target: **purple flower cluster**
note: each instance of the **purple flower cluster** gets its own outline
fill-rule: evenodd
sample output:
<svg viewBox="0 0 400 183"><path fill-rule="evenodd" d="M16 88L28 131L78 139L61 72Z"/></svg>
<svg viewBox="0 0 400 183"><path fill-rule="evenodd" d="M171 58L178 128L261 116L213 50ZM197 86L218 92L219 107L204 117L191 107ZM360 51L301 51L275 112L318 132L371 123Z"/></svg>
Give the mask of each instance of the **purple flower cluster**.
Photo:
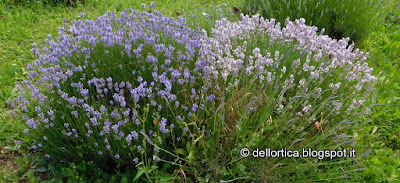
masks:
<svg viewBox="0 0 400 183"><path fill-rule="evenodd" d="M282 29L280 23L276 23L274 19L265 19L256 15L252 17L241 15L241 21L231 22L224 18L217 21L215 27L211 29L212 35L209 39L213 49L213 56L203 55L205 59L209 60L205 73L208 77L216 79L222 76L223 80L229 82L227 90L238 85L238 77L243 73L254 82L259 82L263 88L273 88L273 95L277 95L275 108L279 113L286 107L290 110L295 106L286 104L293 100L302 101L302 110L297 111L300 117L305 113L312 113L316 102L320 103L324 101L324 105L330 113L343 114L349 114L354 110L362 106L362 101L366 100L374 89L373 86L377 78L372 75L373 69L368 67L366 61L368 54L354 48L354 44L349 44L349 37L339 40L333 39L323 34L324 30L317 34L317 28L305 25L305 19L299 19L293 22L286 20L286 26ZM276 47L285 47L290 48L286 53L276 49ZM298 55L299 59L289 60L289 55ZM344 96L358 99L356 101L346 100ZM370 111L368 106L363 106L365 111ZM214 97L210 94L209 101L213 101ZM262 50L258 47L267 47L267 50ZM356 91L344 93L340 91ZM334 98L343 98L338 101Z"/></svg>
<svg viewBox="0 0 400 183"><path fill-rule="evenodd" d="M287 20L285 29L273 20L265 20L257 15L252 17L241 15L240 22L231 22L224 18L217 21L210 37L205 30L196 31L187 27L186 20L180 16L177 20L165 16L155 10L151 13L129 9L121 12L119 16L114 13L108 13L93 20L75 21L71 28L67 29L66 24L59 31L58 39L53 39L51 35L46 39L47 45L41 49L34 44L32 50L38 58L29 68L30 72L29 77L16 85L21 94L10 104L16 107L13 113L22 112L25 120L29 126L24 132L31 135L40 134L37 140L42 143L57 141L56 137L90 143L92 150L102 156L108 155L116 160L129 158L138 163L138 154L149 150L142 144L144 138L149 143L157 143L161 146L168 146L171 142L182 143L193 135L187 125L192 120L199 120L199 113L210 103L211 105L221 101L213 91L228 91L247 79L239 80L239 76L249 77L251 82L259 82L261 87L274 92L276 111L280 112L285 109L298 108L296 114L300 116L313 112L313 108L325 97L325 103L332 112L349 112L362 106L376 78L370 74L374 71L365 62L367 54L357 49L353 50L354 45L348 45L349 39L335 40L323 35L318 35L315 27L306 26L304 18L291 22ZM335 100L343 89L356 92L347 95L353 100ZM293 48L286 53L275 49L271 45ZM226 89L210 83L220 83L219 77L228 84ZM125 146L134 147L128 150L133 152L128 155L120 153ZM287 55L292 52L300 57L290 61ZM260 50L261 45L254 45L262 41L269 50ZM301 101L300 106L291 106L293 100ZM353 81L355 85L347 85Z"/></svg>
<svg viewBox="0 0 400 183"><path fill-rule="evenodd" d="M154 135L159 134L164 138L173 141L170 132L178 133L179 141L184 140L183 121L175 123L176 117L170 113L171 107L180 112L179 116L190 116L202 110L204 106L202 96L209 96L209 101L214 101L215 97L208 88L212 87L210 83L205 86L196 80L206 74L207 57L211 57L211 45L205 31L195 31L186 26L186 20L180 16L178 20L167 17L157 11L153 13L141 12L132 9L121 12L119 16L114 13L108 13L93 20L83 20L75 21L71 27L67 28L66 23L59 30L59 38L53 38L50 34L46 40L47 45L40 48L34 43L32 50L38 58L33 65L29 65L30 74L28 78L17 84L17 88L22 94L10 103L17 104L14 113L22 112L29 128L23 131L32 135L43 134L38 141L43 141L43 136L49 133L51 137L45 137L44 141L52 142L65 138L82 142L91 142L91 145L99 155L110 155L116 159L125 159L127 155L107 153L122 148L120 140L124 141L128 146L137 145L137 152L146 150L139 145L141 136L138 132L144 131ZM148 113L160 116L159 124L149 122ZM35 113L29 110L35 104ZM138 162L134 152L131 158ZM109 57L118 61L109 61ZM43 131L43 125L48 129ZM165 147L170 143L166 142Z"/></svg>

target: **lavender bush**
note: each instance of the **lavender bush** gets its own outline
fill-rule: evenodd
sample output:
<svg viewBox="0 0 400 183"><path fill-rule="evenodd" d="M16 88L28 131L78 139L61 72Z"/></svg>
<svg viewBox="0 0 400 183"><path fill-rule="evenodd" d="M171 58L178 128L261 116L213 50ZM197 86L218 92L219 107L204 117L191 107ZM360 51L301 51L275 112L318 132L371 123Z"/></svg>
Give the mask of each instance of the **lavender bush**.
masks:
<svg viewBox="0 0 400 183"><path fill-rule="evenodd" d="M277 22L284 23L286 18L288 17L292 20L303 18L307 20L306 24L319 27L320 29L325 28L328 35L333 38L340 39L348 37L356 43L356 47L360 47L372 28L377 24L374 18L383 1L349 0L294 0L290 1L270 0L250 0L246 1L243 1L241 8L245 14L253 14L260 13L265 18L275 18Z"/></svg>
<svg viewBox="0 0 400 183"><path fill-rule="evenodd" d="M354 44L348 45L349 38L337 41L322 34L316 35L317 28L304 25L305 19L299 19L294 22L286 21L286 27L281 29L279 23L275 24L274 19L265 20L257 15L251 18L244 16L241 21L233 23L225 20L217 21L216 28L212 30L213 36L210 41L217 56L211 58L211 64L206 66L208 72L217 80L220 75L226 83L237 85L241 82L259 83L263 89L271 91L278 96L275 108L279 114L287 107L291 110L296 107L288 104L300 100L309 101L302 105L303 111L296 111L298 116L303 116L314 107L311 103L324 102L328 104L319 107L332 107L326 119L333 114L342 114L346 116L355 116L350 112L361 107L373 89L372 85L377 78L372 75L373 69L368 67L368 63L365 62L368 54L356 49L353 52ZM368 106L363 111L369 113Z"/></svg>
<svg viewBox="0 0 400 183"><path fill-rule="evenodd" d="M368 54L357 49L353 50L354 44L348 45L349 38L338 40L332 39L322 33L318 36L316 27L305 26L305 19L299 19L294 22L286 20L286 25L282 30L279 23L275 23L275 19L265 20L257 15L252 17L242 16L239 22L231 22L224 19L217 21L209 40L216 56L207 58L211 63L206 66L207 76L215 80L217 88L214 92L218 99L217 118L220 126L224 127L224 131L212 138L215 144L223 144L222 148L217 150L204 148L205 154L217 154L232 148L223 156L210 157L210 163L213 158L222 160L214 162L223 162L225 158L231 160L227 169L238 168L240 173L224 172L231 176L215 175L221 178L240 178L276 181L295 181L293 173L307 171L314 175L313 180L326 180L334 178L344 177L359 165L352 165L350 169L341 167L351 163L351 159L343 159L335 160L337 164L333 173L326 177L325 173L318 177L318 172L327 172L327 164L303 159L298 160L290 158L259 158L242 160L238 153L243 146L252 149L269 147L278 150L284 148L301 150L302 147L323 150L342 149L356 146L354 139L357 135L353 130L355 125L360 122L368 122L365 115L371 113L370 107L372 107L370 100L376 78L370 74L374 71L365 63ZM213 172L226 168L226 164L218 164ZM245 160L248 164L243 166ZM306 181L310 176L305 176Z"/></svg>
<svg viewBox="0 0 400 183"><path fill-rule="evenodd" d="M32 148L42 151L48 159L57 162L92 162L99 170L111 173L117 170L133 169L142 180L150 181L157 178L153 176L158 170L173 176L180 173L182 178L192 178L196 182L205 177L221 180L236 178L266 180L278 177L279 163L287 163L285 169L290 170L295 160L267 159L238 163L238 153L241 147L256 148L288 148L297 149L306 145L316 149L342 148L353 136L350 126L363 118L370 110L368 100L376 78L370 74L374 71L365 63L368 54L353 49L353 45L348 45L348 39L334 40L322 34L316 35L317 28L306 26L304 19L286 22L286 27L282 29L273 19L265 20L257 15L250 18L242 15L239 22L231 22L224 18L217 20L209 35L206 30L193 30L187 26L186 19L181 16L175 19L166 17L157 11L150 13L131 10L122 12L119 16L109 13L93 20L84 20L84 15L68 29L66 23L59 31L58 40L49 35L46 46L41 49L34 45L32 50L38 58L33 65L28 65L30 76L16 86L21 93L11 104L15 109L13 113L20 114L29 126L24 132L32 136L33 141ZM239 172L227 171L225 167L231 167ZM260 171L266 166L271 167L268 172ZM315 121L322 127L317 130ZM214 14L214 20L222 17Z"/></svg>
<svg viewBox="0 0 400 183"><path fill-rule="evenodd" d="M213 101L209 90L213 85L201 79L206 61L197 57L212 51L203 43L206 38L202 32L196 32L187 27L185 19L181 17L177 20L163 16L158 12L153 13L140 12L130 9L121 13L119 18L113 13L109 13L94 20L76 21L70 29L60 28L58 40L52 40L50 34L47 40L48 45L39 50L34 44L32 50L39 58L34 65L27 65L31 71L29 78L16 86L21 92L21 96L15 99L18 109L14 112L21 112L29 127L25 132L36 136L32 148L45 151L47 157L66 162L92 161L112 170L124 166L142 165L146 166L166 163L172 165L177 161L188 161L188 152L182 148L190 147L190 142L198 138L194 134L202 120L205 108ZM180 158L179 153L186 156Z"/></svg>

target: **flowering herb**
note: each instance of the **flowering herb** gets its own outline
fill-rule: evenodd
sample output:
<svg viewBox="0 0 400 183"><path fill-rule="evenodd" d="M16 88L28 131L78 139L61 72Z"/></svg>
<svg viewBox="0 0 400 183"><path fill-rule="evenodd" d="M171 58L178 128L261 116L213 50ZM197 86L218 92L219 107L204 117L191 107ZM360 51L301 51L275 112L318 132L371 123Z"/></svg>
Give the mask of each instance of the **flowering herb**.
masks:
<svg viewBox="0 0 400 183"><path fill-rule="evenodd" d="M75 159L69 156L62 147L68 147L69 155L78 152L85 158L92 158L92 153L98 153L98 163L111 159L125 164L142 162L147 163L146 157L152 157L156 162L174 158L173 153L167 153L208 135L209 126L243 131L255 126L244 120L236 120L235 112L240 106L233 102L229 109L220 109L226 106L225 101L235 101L237 97L231 95L237 88L248 87L249 94L239 94L249 102L241 105L246 115L259 112L257 104L266 109L271 109L269 124L283 113L288 113L287 117L299 119L310 123L300 125L292 132L304 137L302 128L312 126L321 111L328 111L323 121L355 119L350 113L362 107L367 114L370 110L366 103L376 77L371 75L373 70L365 62L367 54L357 49L353 50L354 45L348 45L348 39L335 40L323 35L317 35L316 29L305 25L305 20L286 21L286 27L282 28L273 19L269 20L261 18L257 15L251 17L241 15L239 22L230 22L219 13L217 17L221 17L209 32L202 29L195 30L190 28L184 17L172 18L166 17L156 10L140 12L130 9L121 12L118 17L113 11L93 20L77 21L68 29L65 25L59 29L59 37L53 38L50 34L46 40L47 45L40 49L33 45L33 52L38 57L34 65L29 66L30 73L28 78L17 84L17 88L22 94L10 103L15 107L14 114L20 114L30 127L23 132L32 136L38 146L33 145L32 149L39 148L56 160ZM209 124L220 116L227 121L226 125ZM320 123L322 129L326 130L330 126ZM217 14L207 14L203 16L208 19ZM222 106L214 111L207 111L218 105ZM279 50L283 47L291 47L289 51ZM257 94L265 95L262 102Z"/></svg>

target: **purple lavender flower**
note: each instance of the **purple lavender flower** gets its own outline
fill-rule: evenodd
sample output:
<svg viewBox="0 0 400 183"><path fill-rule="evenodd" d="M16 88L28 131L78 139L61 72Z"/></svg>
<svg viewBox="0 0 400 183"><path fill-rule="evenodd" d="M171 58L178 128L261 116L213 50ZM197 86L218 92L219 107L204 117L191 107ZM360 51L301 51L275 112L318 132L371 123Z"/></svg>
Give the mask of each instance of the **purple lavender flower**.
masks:
<svg viewBox="0 0 400 183"><path fill-rule="evenodd" d="M128 142L129 146L132 140L132 135L130 134L128 134L126 138L127 144Z"/></svg>
<svg viewBox="0 0 400 183"><path fill-rule="evenodd" d="M136 125L140 125L140 123L141 123L139 119L136 119L135 122Z"/></svg>
<svg viewBox="0 0 400 183"><path fill-rule="evenodd" d="M97 126L98 125L97 120L97 119L98 118L94 117L89 120L92 122L92 126Z"/></svg>
<svg viewBox="0 0 400 183"><path fill-rule="evenodd" d="M117 109L115 109L115 110L111 112L111 116L118 120L120 120L122 118Z"/></svg>
<svg viewBox="0 0 400 183"><path fill-rule="evenodd" d="M30 127L30 128L35 129L37 128L35 121L33 119L29 119L28 118L27 123Z"/></svg>
<svg viewBox="0 0 400 183"><path fill-rule="evenodd" d="M93 132L92 130L88 130L87 134L86 134L89 138L90 136Z"/></svg>
<svg viewBox="0 0 400 183"><path fill-rule="evenodd" d="M101 105L100 110L102 113L106 113L108 111L106 107L103 105Z"/></svg>
<svg viewBox="0 0 400 183"><path fill-rule="evenodd" d="M138 78L138 82L141 83L142 83L143 79L140 75Z"/></svg>
<svg viewBox="0 0 400 183"><path fill-rule="evenodd" d="M125 107L126 106L126 102L124 97L120 96L118 99L119 102L121 107Z"/></svg>
<svg viewBox="0 0 400 183"><path fill-rule="evenodd" d="M36 108L35 106L35 111L39 113L41 113L41 108L42 107L38 106Z"/></svg>
<svg viewBox="0 0 400 183"><path fill-rule="evenodd" d="M131 132L133 138L136 140L138 139L138 133L136 131L132 131L134 132Z"/></svg>
<svg viewBox="0 0 400 183"><path fill-rule="evenodd" d="M212 102L213 101L214 101L216 97L212 94L208 96L208 100Z"/></svg>
<svg viewBox="0 0 400 183"><path fill-rule="evenodd" d="M80 90L82 91L80 92L83 97L88 95L89 91L88 89L82 89L84 90Z"/></svg>
<svg viewBox="0 0 400 183"><path fill-rule="evenodd" d="M73 111L70 113L76 117L74 118L78 118L78 112L76 111ZM67 128L67 127L66 126L66 128Z"/></svg>
<svg viewBox="0 0 400 183"><path fill-rule="evenodd" d="M195 104L193 104L192 109L193 112L197 111L198 106L195 102Z"/></svg>
<svg viewBox="0 0 400 183"><path fill-rule="evenodd" d="M119 125L117 124L114 125L113 124L111 128L115 131L113 132L118 133L119 129Z"/></svg>
<svg viewBox="0 0 400 183"><path fill-rule="evenodd" d="M160 127L160 131L163 133L167 133L170 131L166 128L167 122L166 124L167 120L167 118L166 120L163 116L159 125Z"/></svg>
<svg viewBox="0 0 400 183"><path fill-rule="evenodd" d="M123 112L123 115L126 117L128 117L130 113L131 109L129 108Z"/></svg>

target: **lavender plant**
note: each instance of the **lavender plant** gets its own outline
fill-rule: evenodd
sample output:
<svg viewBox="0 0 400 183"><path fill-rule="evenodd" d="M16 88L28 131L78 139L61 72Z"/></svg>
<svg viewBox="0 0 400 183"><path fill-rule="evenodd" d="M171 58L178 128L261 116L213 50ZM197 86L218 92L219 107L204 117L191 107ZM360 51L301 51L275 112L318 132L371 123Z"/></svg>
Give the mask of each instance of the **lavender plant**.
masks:
<svg viewBox="0 0 400 183"><path fill-rule="evenodd" d="M302 147L323 150L341 149L356 146L354 139L358 135L353 131L355 124L369 121L365 120L366 114L370 114L372 105L369 101L377 77L371 75L374 70L365 62L369 54L354 48L354 43L349 45L349 38L338 40L333 39L323 34L324 30L318 35L316 27L307 26L304 19L299 19L293 22L287 20L284 28L273 19L268 20L256 15L252 17L242 15L240 22L231 22L224 19L217 21L210 40L216 57L209 57L210 64L206 66L207 76L215 81L218 88L215 92L219 99L218 104L218 125L225 127L223 131L212 140L217 144L224 144L223 148L215 150L211 149L203 149L211 152L205 154L216 154L227 149L233 149L220 159L231 159L229 170L239 166L240 173L224 172L230 176L217 175L234 181L231 177L274 181L279 180L294 181L293 173L307 169L313 169L311 174L318 175L315 167L319 167L321 172L326 172L327 167L325 162L310 162L306 160L294 160L290 158L266 158L241 160L238 153L243 146L252 149L269 147L278 150L284 148L301 150ZM313 180L337 179L357 168L352 167L343 171L338 169L328 177L312 177ZM351 159L340 159L334 161L341 166L351 163ZM217 165L220 170L226 165ZM243 167L244 161L248 161L248 165Z"/></svg>
<svg viewBox="0 0 400 183"><path fill-rule="evenodd" d="M82 20L75 21L72 27L67 30L66 23L59 30L59 38L54 40L50 34L46 41L48 45L40 49L34 44L32 50L39 59L32 65L27 65L31 75L21 83L17 83L17 88L21 91L21 95L15 99L16 107L14 113L21 112L29 127L24 132L33 136L34 142L32 148L43 151L47 157L55 161L71 162L92 161L105 171L109 172L121 168L138 166L153 169L158 166L163 167L172 174L177 165L187 163L191 155L186 148L196 139L204 116L204 109L213 102L209 98L212 84L201 80L207 60L198 58L203 54L207 54L211 51L204 40L208 38L201 32L194 31L186 26L186 20L181 16L177 20L163 16L157 10L153 13L141 12L131 9L121 13L119 17L112 12L92 20L83 20L85 14L81 14Z"/></svg>
<svg viewBox="0 0 400 183"><path fill-rule="evenodd" d="M34 45L32 50L38 58L33 65L28 65L30 76L16 86L21 93L11 104L15 109L13 113L20 114L29 126L24 132L32 136L33 141L32 148L42 151L48 159L57 162L91 162L106 173L131 167L142 180L151 181L158 170L171 175L181 174L183 178L189 177L198 182L206 177L218 180L236 180L243 179L272 180L284 174L280 172L283 168L289 174L293 173L295 165L309 166L310 162L305 160L271 159L238 161L240 147L270 147L276 149L285 147L295 149L306 146L318 149L343 149L347 143L354 146L352 139L355 135L349 127L364 119L364 115L370 113L368 100L376 79L365 61L368 54L353 48L354 44L348 45L349 38L338 40L332 39L322 33L317 36L317 27L306 26L304 18L292 22L286 19L286 27L282 29L279 23L256 16L250 17L241 15L241 21L232 22L214 13L212 20L221 19L208 25L210 31L188 28L198 26L179 15L176 19L166 17L154 9L151 13L131 10L122 12L119 16L109 13L92 20L84 20L84 15L68 29L66 23L59 30L58 40L49 35L46 45L41 49ZM210 19L204 13L200 11L202 19ZM238 172L226 171L227 167L231 169L237 168ZM339 162L349 163L348 159ZM316 121L320 127L316 128Z"/></svg>
<svg viewBox="0 0 400 183"><path fill-rule="evenodd" d="M364 41L366 37L376 22L373 17L377 14L377 9L381 8L382 1L350 0L291 0L287 1L267 0L252 0L248 1L243 1L242 8L244 13L253 14L260 13L265 18L274 18L283 25L288 16L292 20L303 18L307 19L307 25L316 26L321 29L325 28L327 34L331 37L337 39L341 39L346 37L350 37L352 41L356 42L356 46Z"/></svg>

